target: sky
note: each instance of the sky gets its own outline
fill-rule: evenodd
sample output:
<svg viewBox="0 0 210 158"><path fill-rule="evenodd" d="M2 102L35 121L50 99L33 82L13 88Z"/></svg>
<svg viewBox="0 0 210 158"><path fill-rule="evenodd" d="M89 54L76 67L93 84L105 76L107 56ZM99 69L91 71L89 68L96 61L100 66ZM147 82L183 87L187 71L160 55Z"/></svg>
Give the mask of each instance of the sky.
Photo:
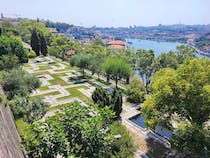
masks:
<svg viewBox="0 0 210 158"><path fill-rule="evenodd" d="M56 22L56 21L61 22L88 27L94 26L105 27L115 27L142 26L154 26L160 24L166 25L175 24L210 24L210 0L0 0L0 11L7 17L12 17L19 16L17 17L36 19L37 17L41 19L47 19Z"/></svg>

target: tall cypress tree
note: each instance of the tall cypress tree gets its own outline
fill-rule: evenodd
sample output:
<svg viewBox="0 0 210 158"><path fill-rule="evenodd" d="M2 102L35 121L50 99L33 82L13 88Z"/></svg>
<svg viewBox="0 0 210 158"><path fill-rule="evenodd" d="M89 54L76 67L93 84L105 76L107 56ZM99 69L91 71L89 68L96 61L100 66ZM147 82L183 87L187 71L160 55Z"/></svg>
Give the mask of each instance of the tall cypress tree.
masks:
<svg viewBox="0 0 210 158"><path fill-rule="evenodd" d="M46 41L42 33L39 34L40 44L40 48L42 55L46 56L48 52L47 48Z"/></svg>
<svg viewBox="0 0 210 158"><path fill-rule="evenodd" d="M2 35L3 31L1 27L0 28L0 37Z"/></svg>
<svg viewBox="0 0 210 158"><path fill-rule="evenodd" d="M39 50L40 52L40 45L39 38L36 28L33 28L31 36L31 43L32 51L33 49L38 57L40 54Z"/></svg>

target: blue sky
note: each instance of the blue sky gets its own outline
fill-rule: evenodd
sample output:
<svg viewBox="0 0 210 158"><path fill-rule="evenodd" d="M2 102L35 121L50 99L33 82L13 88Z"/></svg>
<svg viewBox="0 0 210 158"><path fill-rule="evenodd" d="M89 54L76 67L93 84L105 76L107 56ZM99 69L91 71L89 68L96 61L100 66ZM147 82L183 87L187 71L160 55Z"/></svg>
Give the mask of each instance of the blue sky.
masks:
<svg viewBox="0 0 210 158"><path fill-rule="evenodd" d="M185 24L210 24L210 0L32 0L0 0L0 11L6 16L14 16L14 14L18 14L22 17L25 17L35 19L38 17L55 21L65 22L77 25L88 26L93 26L93 25L105 27L106 26L112 26L116 27L123 26L132 26L137 25L148 26L152 26L160 24L176 24L180 23Z"/></svg>

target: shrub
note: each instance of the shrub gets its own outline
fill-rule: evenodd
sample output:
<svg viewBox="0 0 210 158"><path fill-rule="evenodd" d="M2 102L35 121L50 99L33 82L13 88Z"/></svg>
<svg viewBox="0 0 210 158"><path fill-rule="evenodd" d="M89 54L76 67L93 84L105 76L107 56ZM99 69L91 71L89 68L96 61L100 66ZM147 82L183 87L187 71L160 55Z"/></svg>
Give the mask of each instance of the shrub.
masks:
<svg viewBox="0 0 210 158"><path fill-rule="evenodd" d="M32 51L28 52L28 57L31 58L32 58L36 57L36 55L35 51L31 50Z"/></svg>
<svg viewBox="0 0 210 158"><path fill-rule="evenodd" d="M144 101L144 97L146 93L146 89L143 83L143 81L138 78L135 77L131 82L126 88L126 94L127 94L129 98L128 99L129 101L135 103L139 103Z"/></svg>

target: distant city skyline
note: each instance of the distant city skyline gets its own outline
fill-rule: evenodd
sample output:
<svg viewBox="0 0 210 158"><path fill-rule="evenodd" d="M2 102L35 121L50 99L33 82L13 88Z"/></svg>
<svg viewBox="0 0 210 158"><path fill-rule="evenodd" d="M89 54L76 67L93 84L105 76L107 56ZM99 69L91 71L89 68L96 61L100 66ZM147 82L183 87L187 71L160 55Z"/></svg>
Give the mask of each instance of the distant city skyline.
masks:
<svg viewBox="0 0 210 158"><path fill-rule="evenodd" d="M141 26L155 26L161 24L165 25L180 24L187 24L191 25L196 24L210 24L210 10L209 8L210 4L210 0L61 0L57 1L47 0L38 0L34 1L24 0L0 0L0 11L4 16L9 17L18 17L34 19L38 18L42 19L49 20L56 22L61 22L88 27L94 26L105 27L118 27Z"/></svg>

